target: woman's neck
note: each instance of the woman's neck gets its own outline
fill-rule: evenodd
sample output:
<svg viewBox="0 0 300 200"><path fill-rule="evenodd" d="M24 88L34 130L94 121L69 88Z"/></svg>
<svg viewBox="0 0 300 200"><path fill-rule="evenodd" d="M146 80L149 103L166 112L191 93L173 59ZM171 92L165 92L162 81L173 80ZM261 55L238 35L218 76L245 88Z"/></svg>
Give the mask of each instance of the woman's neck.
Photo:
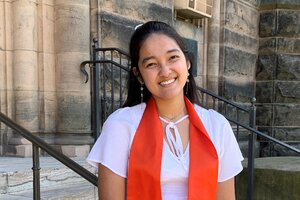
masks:
<svg viewBox="0 0 300 200"><path fill-rule="evenodd" d="M170 121L176 121L182 117L187 114L187 110L185 104L184 98L176 98L178 99L168 100L163 100L155 99L158 110L158 114L162 117Z"/></svg>

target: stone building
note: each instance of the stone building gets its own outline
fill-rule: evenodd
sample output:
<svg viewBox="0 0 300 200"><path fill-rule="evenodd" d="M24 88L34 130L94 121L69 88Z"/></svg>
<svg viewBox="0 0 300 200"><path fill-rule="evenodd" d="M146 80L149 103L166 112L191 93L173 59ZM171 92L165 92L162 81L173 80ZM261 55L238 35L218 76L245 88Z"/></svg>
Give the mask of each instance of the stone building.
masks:
<svg viewBox="0 0 300 200"><path fill-rule="evenodd" d="M193 45L197 61L196 80L199 85L240 104L249 105L251 98L256 95L258 108L257 123L259 129L273 136L300 146L300 11L300 0L213 0L212 17L199 20L181 20L175 17L174 0L13 0L0 0L0 111L13 119L21 125L41 137L64 153L70 156L85 156L93 142L91 135L91 108L90 85L84 83L85 78L80 71L79 66L82 61L91 59L91 44L93 38L97 38L101 47L115 47L128 51L128 42L135 26L149 20L160 20L170 24ZM12 133L1 123L0 142L0 156L8 155L27 156L31 155L31 144L20 136ZM267 144L261 146L266 149L276 148ZM281 155L286 153L280 150L276 151Z"/></svg>

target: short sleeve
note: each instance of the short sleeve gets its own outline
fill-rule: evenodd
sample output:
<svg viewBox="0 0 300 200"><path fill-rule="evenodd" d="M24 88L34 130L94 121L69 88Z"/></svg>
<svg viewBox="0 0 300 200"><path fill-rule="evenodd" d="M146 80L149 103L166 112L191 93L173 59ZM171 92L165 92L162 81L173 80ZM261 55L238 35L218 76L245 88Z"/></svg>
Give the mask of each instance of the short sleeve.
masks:
<svg viewBox="0 0 300 200"><path fill-rule="evenodd" d="M93 166L97 168L99 163L100 163L108 168L118 175L127 178L127 171L129 152L130 147L131 135L130 124L124 120L117 119L113 116L110 116L104 124L100 136L97 140L89 154L87 158L87 162Z"/></svg>
<svg viewBox="0 0 300 200"><path fill-rule="evenodd" d="M235 176L241 172L243 168L241 161L244 159L241 152L238 144L229 122L223 117L224 119L223 129L221 141L220 145L221 145L220 151L219 154L219 175L218 182L223 182Z"/></svg>

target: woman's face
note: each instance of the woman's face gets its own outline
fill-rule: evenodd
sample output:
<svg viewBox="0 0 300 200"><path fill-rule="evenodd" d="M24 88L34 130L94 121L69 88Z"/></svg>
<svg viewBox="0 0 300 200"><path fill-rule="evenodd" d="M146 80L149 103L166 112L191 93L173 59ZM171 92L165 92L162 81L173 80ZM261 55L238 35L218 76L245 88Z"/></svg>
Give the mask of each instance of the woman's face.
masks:
<svg viewBox="0 0 300 200"><path fill-rule="evenodd" d="M146 86L156 100L168 100L176 98L183 98L183 88L187 80L188 74L189 62L187 62L184 54L178 45L175 40L163 34L153 33L145 40L140 49L139 54L139 59L138 64L141 77Z"/></svg>

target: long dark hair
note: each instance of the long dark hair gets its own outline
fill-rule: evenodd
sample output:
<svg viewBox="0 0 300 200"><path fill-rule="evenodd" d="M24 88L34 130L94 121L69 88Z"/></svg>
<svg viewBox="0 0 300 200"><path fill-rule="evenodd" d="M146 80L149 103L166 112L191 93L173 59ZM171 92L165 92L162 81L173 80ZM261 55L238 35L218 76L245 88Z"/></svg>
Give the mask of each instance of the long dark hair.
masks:
<svg viewBox="0 0 300 200"><path fill-rule="evenodd" d="M141 103L141 91L140 89L141 85L136 77L133 72L134 67L138 68L139 55L140 49L144 42L150 35L154 33L158 33L163 34L175 40L178 45L183 52L187 61L191 62L191 66L189 70L190 75L188 76L189 82L186 94L184 95L193 103L198 103L198 99L197 97L195 80L191 74L193 66L192 59L193 54L189 52L182 38L172 27L167 24L163 22L155 21L149 21L136 29L131 38L129 47L130 51L131 61L131 67L128 81L127 86L128 91L127 92L127 98L123 106L124 107L137 105L137 104ZM143 93L143 101L146 102L151 95L150 91L144 86ZM186 91L186 86L185 84L184 91Z"/></svg>

